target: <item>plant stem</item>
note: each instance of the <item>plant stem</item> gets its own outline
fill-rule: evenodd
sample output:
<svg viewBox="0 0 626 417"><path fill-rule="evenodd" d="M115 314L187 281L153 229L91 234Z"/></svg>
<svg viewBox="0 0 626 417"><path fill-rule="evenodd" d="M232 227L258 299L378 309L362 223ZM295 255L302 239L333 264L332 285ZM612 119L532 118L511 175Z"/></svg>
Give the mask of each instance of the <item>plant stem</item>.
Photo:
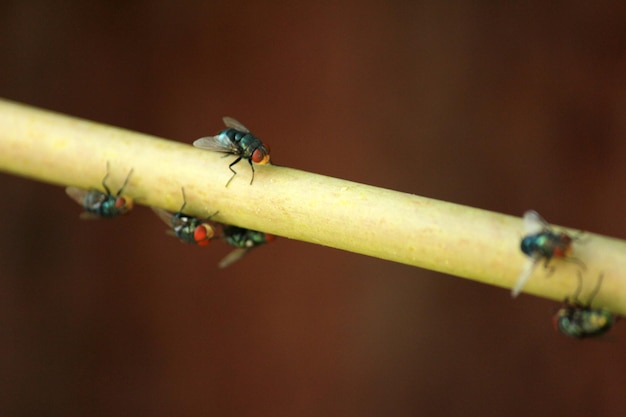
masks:
<svg viewBox="0 0 626 417"><path fill-rule="evenodd" d="M123 194L142 204L177 211L182 204L181 187L185 188L187 199L186 213L203 218L219 210L214 220L291 238L433 270L511 289L527 259L518 248L523 231L521 218L454 204L273 165L257 166L253 185L249 185L251 172L246 160L233 167L238 173L228 187L224 186L232 174L227 166L233 158L223 159L221 154L198 149L185 144L71 117L0 99L0 170L57 185L101 189L108 161L111 171L107 183L115 193L131 168L135 170ZM586 264L585 278L594 283L601 271L605 278L594 305L605 307L616 313L626 314L626 242L586 232L585 238L575 244L575 256ZM537 267L525 290L529 293L560 301L576 292L578 264L554 260L555 272L548 279L541 264ZM591 291L594 284L585 285L581 298Z"/></svg>

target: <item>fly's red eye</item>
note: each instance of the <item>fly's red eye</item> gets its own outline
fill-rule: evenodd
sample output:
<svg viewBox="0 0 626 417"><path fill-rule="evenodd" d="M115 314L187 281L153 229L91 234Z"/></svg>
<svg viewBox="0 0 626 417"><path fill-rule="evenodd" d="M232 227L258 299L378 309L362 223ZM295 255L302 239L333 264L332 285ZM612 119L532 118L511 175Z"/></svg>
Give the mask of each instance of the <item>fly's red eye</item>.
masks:
<svg viewBox="0 0 626 417"><path fill-rule="evenodd" d="M194 239L199 246L206 246L210 243L210 239L213 235L212 230L211 231L207 225L201 225L196 227L194 231Z"/></svg>
<svg viewBox="0 0 626 417"><path fill-rule="evenodd" d="M265 147L258 147L252 154L251 159L254 163L261 164L266 164L268 163L270 159L269 150Z"/></svg>
<svg viewBox="0 0 626 417"><path fill-rule="evenodd" d="M273 235L269 234L265 234L265 238L266 242L269 242L267 243L274 241L276 237Z"/></svg>
<svg viewBox="0 0 626 417"><path fill-rule="evenodd" d="M115 202L115 206L117 209L121 209L125 208L126 204L126 202L125 198L121 197L118 197Z"/></svg>
<svg viewBox="0 0 626 417"><path fill-rule="evenodd" d="M115 206L117 209L124 213L130 211L133 207L133 200L131 199L127 199L123 197L117 197L116 199Z"/></svg>
<svg viewBox="0 0 626 417"><path fill-rule="evenodd" d="M263 159L263 153L260 149L256 149L253 153L251 158L253 162L258 163Z"/></svg>

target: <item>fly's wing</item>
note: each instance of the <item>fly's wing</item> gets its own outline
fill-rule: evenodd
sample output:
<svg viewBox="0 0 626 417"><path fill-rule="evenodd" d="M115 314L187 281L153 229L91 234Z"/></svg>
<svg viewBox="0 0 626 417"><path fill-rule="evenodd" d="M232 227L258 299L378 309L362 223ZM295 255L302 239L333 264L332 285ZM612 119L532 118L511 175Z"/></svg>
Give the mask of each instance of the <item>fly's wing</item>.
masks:
<svg viewBox="0 0 626 417"><path fill-rule="evenodd" d="M67 195L72 199L82 206L83 206L83 204L84 198L88 191L83 189L81 189L74 187L67 187L65 190Z"/></svg>
<svg viewBox="0 0 626 417"><path fill-rule="evenodd" d="M67 187L65 190L67 195L73 200L77 202L80 206L84 208L84 201L85 197L90 191L74 187ZM102 218L94 213L86 212L88 211L84 211L78 216L83 220L94 220Z"/></svg>
<svg viewBox="0 0 626 417"><path fill-rule="evenodd" d="M176 233L173 229L167 229L165 233L169 236L170 236L180 239Z"/></svg>
<svg viewBox="0 0 626 417"><path fill-rule="evenodd" d="M174 237L179 238L174 229L172 229L176 226L172 224L172 220L174 219L174 215L171 213L161 208L157 207L150 207L157 216L166 224L167 224L168 228L165 233L170 236Z"/></svg>
<svg viewBox="0 0 626 417"><path fill-rule="evenodd" d="M241 123L235 119L227 116L223 117L223 121L226 126L237 130L246 133L250 133L248 129Z"/></svg>
<svg viewBox="0 0 626 417"><path fill-rule="evenodd" d="M525 212L523 217L525 234L529 235L536 234L550 228L548 224L535 210L530 210Z"/></svg>
<svg viewBox="0 0 626 417"><path fill-rule="evenodd" d="M232 251L221 260L218 265L219 268L225 268L237 261L241 259L251 248L238 248Z"/></svg>
<svg viewBox="0 0 626 417"><path fill-rule="evenodd" d="M528 281L534 269L539 261L541 257L539 256L535 256L533 257L529 257L514 286L511 292L511 296L514 298L518 296Z"/></svg>
<svg viewBox="0 0 626 417"><path fill-rule="evenodd" d="M171 222L173 215L169 212L161 208L157 207L150 207L153 211L167 226L171 228L172 226L172 222Z"/></svg>
<svg viewBox="0 0 626 417"><path fill-rule="evenodd" d="M198 139L193 142L193 146L199 148L212 151L228 153L238 153L239 149L236 144L231 141L227 136L220 133L220 134L214 136L210 136L204 137Z"/></svg>

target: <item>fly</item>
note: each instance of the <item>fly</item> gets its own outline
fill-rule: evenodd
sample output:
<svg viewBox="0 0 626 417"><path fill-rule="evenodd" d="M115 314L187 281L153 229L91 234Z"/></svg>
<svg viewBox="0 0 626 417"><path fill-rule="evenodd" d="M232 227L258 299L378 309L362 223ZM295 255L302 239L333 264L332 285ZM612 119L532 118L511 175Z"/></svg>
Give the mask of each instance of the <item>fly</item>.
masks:
<svg viewBox="0 0 626 417"><path fill-rule="evenodd" d="M231 252L219 262L218 267L224 268L237 261L254 248L273 241L276 236L262 232L230 225L223 225L222 230L223 236L230 245L237 248Z"/></svg>
<svg viewBox="0 0 626 417"><path fill-rule="evenodd" d="M582 275L579 273L579 285L571 303L567 297L563 305L553 318L553 323L556 330L567 336L575 338L582 338L599 336L605 333L614 325L616 318L610 311L603 309L595 309L591 307L592 300L597 294L600 288L603 278L603 274L600 274L597 285L590 296L587 304L582 304L578 299L583 283Z"/></svg>
<svg viewBox="0 0 626 417"><path fill-rule="evenodd" d="M132 209L133 205L132 199L120 195L126 186L134 170L130 170L122 186L114 196L106 184L109 173L109 165L107 161L107 172L102 181L102 185L106 192L101 191L96 189L86 190L74 187L67 187L66 192L73 200L82 205L85 211L79 216L83 219L112 218L126 213Z"/></svg>
<svg viewBox="0 0 626 417"><path fill-rule="evenodd" d="M576 238L562 232L555 232L550 226L536 211L531 210L524 213L523 219L526 236L522 239L520 247L522 252L529 257L512 290L512 296L517 297L527 282L530 276L538 263L543 260L545 268L552 270L548 266L552 258L565 258L570 256L572 251L572 243ZM579 263L583 269L585 265L580 261L573 258L568 258L572 261Z"/></svg>
<svg viewBox="0 0 626 417"><path fill-rule="evenodd" d="M183 211L187 203L184 188L181 187L183 198L183 204L178 212L172 213L157 207L151 207L155 214L172 229L167 232L177 237L183 242L188 243L195 244L199 246L206 246L210 244L211 239L215 234L213 227L205 221L209 219L201 219L191 216L186 215ZM218 213L217 212L212 215L209 218Z"/></svg>
<svg viewBox="0 0 626 417"><path fill-rule="evenodd" d="M263 165L270 163L270 155L269 148L258 138L251 133L243 124L232 118L224 116L223 121L228 128L213 136L203 137L198 139L193 142L193 146L202 149L236 155L237 157L228 167L234 173L226 184L226 188L237 174L233 167L243 159L247 159L252 170L252 177L250 183L253 184L255 170L253 163Z"/></svg>

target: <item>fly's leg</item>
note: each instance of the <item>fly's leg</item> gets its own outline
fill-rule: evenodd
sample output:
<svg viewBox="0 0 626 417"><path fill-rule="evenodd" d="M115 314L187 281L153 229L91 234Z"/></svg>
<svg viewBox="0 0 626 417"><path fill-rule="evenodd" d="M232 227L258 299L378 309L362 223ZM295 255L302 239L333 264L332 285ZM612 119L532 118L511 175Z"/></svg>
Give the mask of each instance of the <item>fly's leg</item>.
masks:
<svg viewBox="0 0 626 417"><path fill-rule="evenodd" d="M549 265L551 260L551 258L546 258L544 264L544 268L547 271L546 276L548 279L554 273L555 269L555 267Z"/></svg>
<svg viewBox="0 0 626 417"><path fill-rule="evenodd" d="M248 161L252 171L252 177L250 183L251 186L252 184L254 179L255 171L253 164L251 159L248 160Z"/></svg>
<svg viewBox="0 0 626 417"><path fill-rule="evenodd" d="M182 194L183 198L183 204L180 209L179 212L182 213L187 203L186 201L186 197L184 189L184 187L181 187Z"/></svg>
<svg viewBox="0 0 626 417"><path fill-rule="evenodd" d="M229 187L228 186L233 179L237 174L237 173L232 167L238 163L242 158L240 155L236 160L229 165L229 169L233 172L233 174L226 184L225 187Z"/></svg>

